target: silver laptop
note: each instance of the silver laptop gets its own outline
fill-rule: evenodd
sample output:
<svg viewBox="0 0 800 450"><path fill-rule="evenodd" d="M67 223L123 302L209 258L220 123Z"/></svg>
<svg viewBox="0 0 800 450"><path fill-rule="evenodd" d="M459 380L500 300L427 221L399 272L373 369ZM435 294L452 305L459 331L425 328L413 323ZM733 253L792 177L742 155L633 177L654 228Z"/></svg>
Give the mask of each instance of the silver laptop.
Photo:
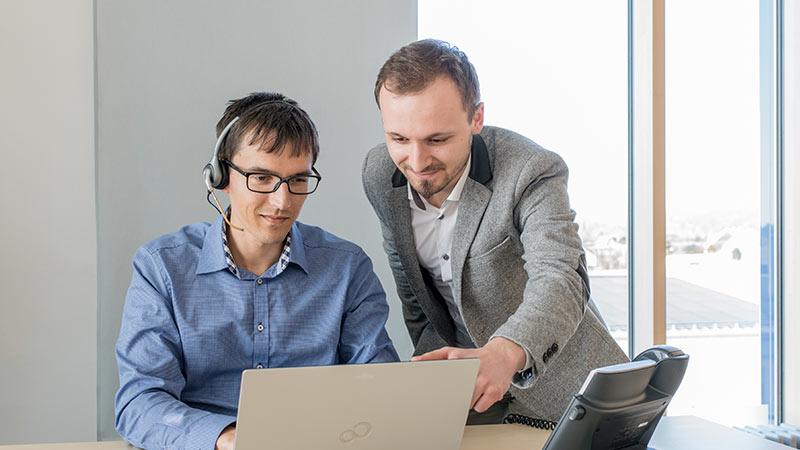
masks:
<svg viewBox="0 0 800 450"><path fill-rule="evenodd" d="M235 450L269 449L274 450L350 450L375 449L459 450L479 365L478 359L450 360L244 370L242 379L236 430Z"/></svg>

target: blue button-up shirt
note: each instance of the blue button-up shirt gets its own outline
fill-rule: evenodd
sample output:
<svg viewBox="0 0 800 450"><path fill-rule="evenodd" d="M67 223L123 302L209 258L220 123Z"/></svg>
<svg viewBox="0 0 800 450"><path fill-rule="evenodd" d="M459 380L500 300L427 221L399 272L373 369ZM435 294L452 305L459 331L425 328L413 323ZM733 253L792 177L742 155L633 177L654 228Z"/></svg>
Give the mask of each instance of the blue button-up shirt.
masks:
<svg viewBox="0 0 800 450"><path fill-rule="evenodd" d="M133 260L134 275L127 294L116 352L121 386L115 400L116 428L123 438L135 446L146 448L213 449L220 431L235 421L242 370L251 368L304 366L395 361L399 359L385 328L389 310L382 288L369 259L359 247L317 228L296 222L291 229L292 242L289 263L279 274L277 262L259 277L239 267L239 278L228 270L222 239L222 217L213 224L197 223L149 242L138 250Z"/></svg>

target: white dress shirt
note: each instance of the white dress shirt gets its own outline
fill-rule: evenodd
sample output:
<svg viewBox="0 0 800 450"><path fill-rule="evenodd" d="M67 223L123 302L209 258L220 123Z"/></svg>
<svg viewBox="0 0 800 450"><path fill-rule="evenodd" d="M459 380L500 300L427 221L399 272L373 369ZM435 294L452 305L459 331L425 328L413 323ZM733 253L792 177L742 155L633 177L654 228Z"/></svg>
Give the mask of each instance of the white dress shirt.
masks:
<svg viewBox="0 0 800 450"><path fill-rule="evenodd" d="M467 330L454 299L452 287L452 272L450 254L457 217L459 200L471 166L471 155L464 170L452 191L439 209L432 205L420 195L413 191L410 182L408 186L408 195L413 233L417 255L422 267L428 271L431 276L436 287L444 299L449 312L455 325L457 347L474 349L475 345ZM414 197L421 201L424 209L419 207Z"/></svg>
<svg viewBox="0 0 800 450"><path fill-rule="evenodd" d="M435 286L445 301L448 310L455 324L456 345L461 348L472 348L476 346L466 327L453 295L452 269L450 255L457 218L459 201L471 167L471 155L466 166L457 183L449 195L439 208L432 205L425 199L413 190L410 183L407 184L413 234L417 256L422 267L428 271L431 276ZM525 348L526 360L523 370L529 369L532 365L532 359L530 353ZM415 197L421 202L422 208L417 204Z"/></svg>

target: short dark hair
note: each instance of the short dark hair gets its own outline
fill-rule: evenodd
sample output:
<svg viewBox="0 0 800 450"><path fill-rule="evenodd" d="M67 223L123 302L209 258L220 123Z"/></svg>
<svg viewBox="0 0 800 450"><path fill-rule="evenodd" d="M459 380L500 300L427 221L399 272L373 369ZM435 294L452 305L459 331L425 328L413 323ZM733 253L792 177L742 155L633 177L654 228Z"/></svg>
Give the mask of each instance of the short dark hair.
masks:
<svg viewBox="0 0 800 450"><path fill-rule="evenodd" d="M480 91L477 73L465 54L456 47L444 41L432 39L425 39L408 44L397 51L386 61L379 72L374 91L375 98L380 109L379 96L382 87L390 92L401 95L417 93L423 90L439 77L446 76L454 82L460 92L464 109L468 114L468 120L471 120L480 101Z"/></svg>
<svg viewBox="0 0 800 450"><path fill-rule="evenodd" d="M312 164L316 162L319 151L319 143L317 129L307 113L293 100L279 93L258 92L239 99L230 100L222 117L216 125L216 133L218 138L224 129L235 117L240 118L231 128L222 143L218 155L220 160L230 160L237 152L243 139L251 134L249 145L259 144L261 150L267 153L280 152L291 143L291 156L312 155Z"/></svg>

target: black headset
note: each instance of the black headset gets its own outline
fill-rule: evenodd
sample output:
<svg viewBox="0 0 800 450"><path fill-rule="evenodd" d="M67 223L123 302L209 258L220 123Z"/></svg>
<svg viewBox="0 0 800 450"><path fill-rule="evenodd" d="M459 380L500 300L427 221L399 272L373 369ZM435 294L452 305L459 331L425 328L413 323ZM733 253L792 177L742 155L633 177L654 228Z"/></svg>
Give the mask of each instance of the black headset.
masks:
<svg viewBox="0 0 800 450"><path fill-rule="evenodd" d="M275 99L259 103L248 109L240 116L234 117L221 132L216 142L212 158L204 167L202 172L204 182L209 192L211 192L215 189L221 189L228 185L229 173L227 166L220 163L219 156L219 150L223 141L233 126L241 117L258 108L265 105L279 103L287 105L295 109L296 106L284 100L279 100Z"/></svg>

